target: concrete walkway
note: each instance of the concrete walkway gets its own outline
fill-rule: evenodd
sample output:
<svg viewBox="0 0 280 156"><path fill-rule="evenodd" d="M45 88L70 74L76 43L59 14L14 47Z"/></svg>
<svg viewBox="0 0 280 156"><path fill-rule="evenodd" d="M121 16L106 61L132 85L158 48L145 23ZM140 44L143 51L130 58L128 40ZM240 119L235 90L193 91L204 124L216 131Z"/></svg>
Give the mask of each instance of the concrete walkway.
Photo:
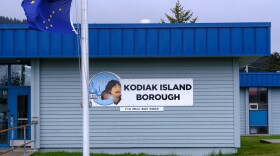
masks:
<svg viewBox="0 0 280 156"><path fill-rule="evenodd" d="M260 142L263 143L277 144L280 144L280 139L261 139Z"/></svg>
<svg viewBox="0 0 280 156"><path fill-rule="evenodd" d="M22 148L18 149L16 149L14 153L14 156L24 156L24 149ZM4 149L0 150L0 155L1 156L12 156L12 151L9 152L4 154L1 154L3 152L7 150L2 150ZM27 149L27 153L25 154L28 156L30 156L34 153L36 152L33 150Z"/></svg>

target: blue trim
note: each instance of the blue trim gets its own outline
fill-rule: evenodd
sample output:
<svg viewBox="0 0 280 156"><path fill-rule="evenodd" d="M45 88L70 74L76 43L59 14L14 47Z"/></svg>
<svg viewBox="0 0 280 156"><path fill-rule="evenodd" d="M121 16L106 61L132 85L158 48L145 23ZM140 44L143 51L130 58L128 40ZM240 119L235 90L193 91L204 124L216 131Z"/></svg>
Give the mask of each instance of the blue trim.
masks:
<svg viewBox="0 0 280 156"><path fill-rule="evenodd" d="M249 116L251 117L249 117L250 123L249 122L250 126L268 126L268 111L266 110L250 110Z"/></svg>
<svg viewBox="0 0 280 156"><path fill-rule="evenodd" d="M242 57L259 56L261 57L270 55L270 33L271 23L265 22L261 23L207 23L185 24L89 24L89 56L96 58L151 58L174 57ZM21 24L17 25L0 25L0 58L76 58L80 55L78 52L79 48L77 36L73 35L50 34L45 32L40 32L27 29L26 25Z"/></svg>
<svg viewBox="0 0 280 156"><path fill-rule="evenodd" d="M255 73L240 73L240 87L280 87L280 73L276 72L261 72L257 73L253 72Z"/></svg>

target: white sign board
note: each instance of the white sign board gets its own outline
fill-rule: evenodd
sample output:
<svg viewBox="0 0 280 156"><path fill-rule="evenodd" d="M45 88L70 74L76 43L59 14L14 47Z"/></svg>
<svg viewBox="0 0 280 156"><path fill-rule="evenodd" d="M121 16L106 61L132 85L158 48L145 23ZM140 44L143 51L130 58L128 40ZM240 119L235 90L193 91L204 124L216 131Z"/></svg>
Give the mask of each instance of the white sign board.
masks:
<svg viewBox="0 0 280 156"><path fill-rule="evenodd" d="M93 106L126 106L133 107L135 106L140 107L163 106L193 106L193 79L121 79L115 74L108 72L103 72L96 75L91 79L89 89L90 87L90 100Z"/></svg>

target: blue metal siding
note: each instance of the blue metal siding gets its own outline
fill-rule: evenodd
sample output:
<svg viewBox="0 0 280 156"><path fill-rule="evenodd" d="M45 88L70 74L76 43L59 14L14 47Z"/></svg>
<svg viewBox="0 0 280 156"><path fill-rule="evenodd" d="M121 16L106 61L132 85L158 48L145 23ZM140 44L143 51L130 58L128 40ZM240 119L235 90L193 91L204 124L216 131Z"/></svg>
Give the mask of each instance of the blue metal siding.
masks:
<svg viewBox="0 0 280 156"><path fill-rule="evenodd" d="M39 37L37 38L40 38L38 45L39 50L38 50L37 54L35 51L34 55L37 56L35 55L42 56L46 56L50 55L50 34L46 33L39 33Z"/></svg>
<svg viewBox="0 0 280 156"><path fill-rule="evenodd" d="M195 52L194 52L196 56L207 56L206 52L207 40L206 41L207 34L206 36L207 32L205 28L196 28L195 31Z"/></svg>
<svg viewBox="0 0 280 156"><path fill-rule="evenodd" d="M219 34L218 36L219 32L219 29L217 28L209 28L207 32L207 54L209 54L211 56L220 55L218 54L219 50Z"/></svg>
<svg viewBox="0 0 280 156"><path fill-rule="evenodd" d="M14 40L16 46L13 47L15 48L14 51L15 51L20 55L25 55L25 48L26 46L25 41L26 43L25 36L25 31L21 30L18 30L14 31L15 35L13 36L17 36ZM21 44L22 43L24 44Z"/></svg>
<svg viewBox="0 0 280 156"><path fill-rule="evenodd" d="M147 55L155 55L153 56L157 55L157 53L159 50L158 46L159 42L158 37L158 31L155 29L150 29L149 31L148 29L147 36L148 34L147 39Z"/></svg>
<svg viewBox="0 0 280 156"><path fill-rule="evenodd" d="M2 31L0 31L0 58L2 55L2 50L3 52L2 47L2 38L3 34L2 36Z"/></svg>
<svg viewBox="0 0 280 156"><path fill-rule="evenodd" d="M264 72L262 73L240 73L240 86L243 87L280 87L280 73Z"/></svg>
<svg viewBox="0 0 280 156"><path fill-rule="evenodd" d="M194 55L195 48L194 45L195 42L194 39L195 38L194 29L184 29L183 32L184 41L183 44L183 55L190 56Z"/></svg>
<svg viewBox="0 0 280 156"><path fill-rule="evenodd" d="M109 57L221 57L225 56L230 57L259 56L266 56L270 55L270 23L210 23L206 24L95 24L89 25L89 53L90 57L104 58ZM25 25L0 25L0 56L3 58L73 58L78 56L78 38L74 35L49 34L44 32L39 32L27 29Z"/></svg>
<svg viewBox="0 0 280 156"><path fill-rule="evenodd" d="M168 30L169 29L162 29L160 30L159 31L159 53L163 56L168 56L169 52L170 52L170 48L168 44L170 43L170 34Z"/></svg>
<svg viewBox="0 0 280 156"><path fill-rule="evenodd" d="M132 55L134 54L130 52L133 52L134 48L134 41L133 43L134 35L134 31L131 29L125 29L127 30L123 30L123 40L122 38L120 42L122 42L123 48L123 54L121 55L128 56ZM117 39L120 40L120 38Z"/></svg>
<svg viewBox="0 0 280 156"><path fill-rule="evenodd" d="M244 30L244 49L245 53L253 53L255 50L255 30L251 28L246 28L242 29Z"/></svg>
<svg viewBox="0 0 280 156"><path fill-rule="evenodd" d="M112 44L110 48L111 48L113 53L116 55L122 55L122 40L119 40L119 38L122 38L122 30L120 29L116 29L112 31L111 32L111 36L110 41L111 43L115 43L116 44Z"/></svg>
<svg viewBox="0 0 280 156"><path fill-rule="evenodd" d="M15 55L14 54L14 46L15 48L14 41L14 31L12 30L3 30L2 36L3 34L2 41L2 49L3 53L2 51L2 56L5 56L7 54L11 56Z"/></svg>
<svg viewBox="0 0 280 156"><path fill-rule="evenodd" d="M91 56L96 55L94 52L98 51L98 45L97 47L98 43L98 38L97 40L98 36L97 38L98 33L97 35L97 30L93 29L89 29L89 34L90 38L89 43L89 49L92 49L89 51L89 55ZM77 39L76 43L78 41ZM77 45L76 47L78 47Z"/></svg>
<svg viewBox="0 0 280 156"><path fill-rule="evenodd" d="M171 35L172 33L171 39L172 43L171 41L171 50L172 48L171 54L174 55L183 55L182 51L183 53L182 47L183 39L182 30L180 29L174 29L172 30L171 31Z"/></svg>
<svg viewBox="0 0 280 156"><path fill-rule="evenodd" d="M234 55L242 55L244 51L243 46L243 29L241 28L232 28L231 31L231 53Z"/></svg>
<svg viewBox="0 0 280 156"><path fill-rule="evenodd" d="M266 43L263 39L268 37L268 30L264 28L257 28L256 31L256 50L257 54L261 54L262 52L263 51L267 49L270 45L269 46L267 41Z"/></svg>
<svg viewBox="0 0 280 156"><path fill-rule="evenodd" d="M25 31L25 40L22 40L26 43L21 45L25 45L24 47L26 48L24 54L27 55L38 55L38 51L40 40L38 40L38 32L30 30L26 30L28 31ZM22 31L24 31L23 29Z"/></svg>
<svg viewBox="0 0 280 156"><path fill-rule="evenodd" d="M220 53L220 55L224 55L225 56L230 55L231 51L231 42L230 35L231 37L230 32L230 28L221 28L220 30L219 39L220 37L219 42L219 51L224 53Z"/></svg>

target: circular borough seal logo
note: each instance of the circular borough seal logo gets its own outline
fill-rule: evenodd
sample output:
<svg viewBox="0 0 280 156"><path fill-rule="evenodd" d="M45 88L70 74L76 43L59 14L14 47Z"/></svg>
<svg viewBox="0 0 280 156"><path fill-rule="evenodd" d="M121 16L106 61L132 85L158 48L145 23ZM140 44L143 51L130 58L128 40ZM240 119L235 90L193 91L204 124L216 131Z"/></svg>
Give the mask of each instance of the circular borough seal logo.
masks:
<svg viewBox="0 0 280 156"><path fill-rule="evenodd" d="M108 72L102 72L97 74L92 77L89 83L89 97L92 103L93 102L94 102L99 105L110 105L112 104L117 105L121 100L121 96L122 90L121 86L120 79L116 74Z"/></svg>

